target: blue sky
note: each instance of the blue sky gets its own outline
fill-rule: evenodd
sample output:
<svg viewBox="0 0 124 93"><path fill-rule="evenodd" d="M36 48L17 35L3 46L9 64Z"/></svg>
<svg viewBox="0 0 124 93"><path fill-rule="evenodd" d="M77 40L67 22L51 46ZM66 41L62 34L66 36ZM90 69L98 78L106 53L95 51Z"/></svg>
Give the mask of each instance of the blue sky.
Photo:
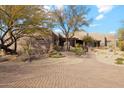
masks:
<svg viewBox="0 0 124 93"><path fill-rule="evenodd" d="M96 5L92 6L94 5L88 7L92 8L91 9L88 15L88 18L93 18L93 21L89 27L84 27L84 29L88 32L93 32L108 33L113 33L117 32L118 29L123 26L122 22L120 21L124 20L124 6L121 5L117 6L118 5L114 6L109 5L111 6L94 6Z"/></svg>
<svg viewBox="0 0 124 93"><path fill-rule="evenodd" d="M87 18L90 19L92 18L93 20L89 27L85 27L84 25L83 29L87 32L94 32L105 33L103 34L108 33L116 33L119 28L124 27L124 23L123 25L122 22L124 19L124 5L89 5L87 6L91 9L90 10L88 14ZM55 5L59 8L61 8L64 6L62 5ZM57 29L55 30L58 32L61 30ZM47 7L47 6L45 7L49 9L51 9Z"/></svg>

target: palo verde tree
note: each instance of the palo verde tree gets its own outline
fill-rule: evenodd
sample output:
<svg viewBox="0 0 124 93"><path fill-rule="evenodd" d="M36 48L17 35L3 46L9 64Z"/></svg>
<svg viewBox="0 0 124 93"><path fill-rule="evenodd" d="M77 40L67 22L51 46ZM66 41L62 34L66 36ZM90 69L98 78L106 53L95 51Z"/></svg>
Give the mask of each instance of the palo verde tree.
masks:
<svg viewBox="0 0 124 93"><path fill-rule="evenodd" d="M77 31L82 30L83 25L84 26L88 26L89 24L89 20L87 19L87 15L89 11L89 8L85 7L87 6L77 5L70 5L66 6L62 6L64 7L58 9L55 5L52 10L54 22L56 24L56 28L60 29L65 36L66 38L67 52L69 49L69 40L74 36L74 32Z"/></svg>
<svg viewBox="0 0 124 93"><path fill-rule="evenodd" d="M17 40L25 35L28 35L32 33L38 29L42 29L43 27L44 22L46 22L43 20L47 20L45 18L45 13L43 9L43 6L15 6L11 5L7 6L6 5L4 6L0 6L0 48L4 50L6 53L10 52L8 53L13 53L15 54L17 50ZM13 49L9 47L14 46Z"/></svg>

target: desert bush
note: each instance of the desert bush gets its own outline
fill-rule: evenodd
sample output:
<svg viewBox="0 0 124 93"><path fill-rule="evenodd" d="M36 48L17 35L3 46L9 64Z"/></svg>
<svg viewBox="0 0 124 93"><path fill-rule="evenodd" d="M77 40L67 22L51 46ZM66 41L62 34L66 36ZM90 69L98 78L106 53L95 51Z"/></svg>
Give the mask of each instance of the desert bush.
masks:
<svg viewBox="0 0 124 93"><path fill-rule="evenodd" d="M76 48L80 48L81 46L81 45L77 43L75 46Z"/></svg>
<svg viewBox="0 0 124 93"><path fill-rule="evenodd" d="M81 56L83 53L83 49L81 48L75 48L75 54Z"/></svg>
<svg viewBox="0 0 124 93"><path fill-rule="evenodd" d="M57 45L54 45L53 48L54 50L59 51L60 51L61 47Z"/></svg>
<svg viewBox="0 0 124 93"><path fill-rule="evenodd" d="M80 56L84 54L85 54L85 49L82 48L80 44L76 44L75 48L71 49L71 51L75 53L75 54Z"/></svg>
<svg viewBox="0 0 124 93"><path fill-rule="evenodd" d="M123 50L124 52L124 41L118 41L118 46L122 52Z"/></svg>
<svg viewBox="0 0 124 93"><path fill-rule="evenodd" d="M124 58L118 58L114 60L116 60L116 62L114 63L119 64L123 64Z"/></svg>
<svg viewBox="0 0 124 93"><path fill-rule="evenodd" d="M63 54L55 50L54 50L49 53L49 57L54 58L60 58L65 57Z"/></svg>

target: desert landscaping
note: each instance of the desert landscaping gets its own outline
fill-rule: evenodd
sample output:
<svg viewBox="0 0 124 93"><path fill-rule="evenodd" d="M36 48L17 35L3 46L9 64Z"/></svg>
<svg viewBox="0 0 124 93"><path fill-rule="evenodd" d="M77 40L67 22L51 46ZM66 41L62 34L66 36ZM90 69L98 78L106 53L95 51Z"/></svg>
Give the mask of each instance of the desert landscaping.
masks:
<svg viewBox="0 0 124 93"><path fill-rule="evenodd" d="M51 6L35 5L37 6L28 5L30 6L9 5L11 6L4 5L0 5L0 87L3 88L111 88L113 87L120 88L124 87L124 27L118 27L118 30L114 32L108 32L106 29L112 25L107 26L102 29L97 29L101 25L94 25L90 18L88 16L89 8L98 10L100 8L97 6L91 6L91 7L80 5L66 5L59 9L56 5ZM96 16L93 21L98 22L102 22L99 20L106 20L100 18ZM99 26L94 29L99 31L93 31L95 26Z"/></svg>
<svg viewBox="0 0 124 93"><path fill-rule="evenodd" d="M18 61L12 62L14 61L4 62L0 63L0 72L1 70L0 77L0 83L1 81L0 87L11 87L9 88L15 87L17 88L22 87L20 88L26 87L30 88L39 87L54 87L60 88L58 87L64 88L65 87L69 88L76 87L123 87L124 85L122 82L123 82L123 65L121 65L121 67L116 64L112 63L109 63L105 62L105 60L111 60L109 59L101 59L104 60L104 61L100 61L96 56L94 53L87 53L87 55L77 56L74 55L76 54L69 52L65 52L61 53L66 56L65 57L59 58L46 58L38 60L33 61L32 63L22 62L16 62Z"/></svg>
<svg viewBox="0 0 124 93"><path fill-rule="evenodd" d="M119 66L119 64L117 65L116 60L118 58L123 58L124 54L123 52L118 50L114 51L110 51L109 49L94 49L95 53L93 54L95 54L97 59L101 62L109 64L114 65ZM101 59L102 59L102 60L101 61Z"/></svg>

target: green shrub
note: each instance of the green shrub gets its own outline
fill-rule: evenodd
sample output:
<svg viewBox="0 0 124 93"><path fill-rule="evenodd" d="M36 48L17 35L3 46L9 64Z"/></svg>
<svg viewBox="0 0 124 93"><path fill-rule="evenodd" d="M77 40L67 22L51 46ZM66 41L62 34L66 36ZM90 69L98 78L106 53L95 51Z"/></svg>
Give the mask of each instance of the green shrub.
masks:
<svg viewBox="0 0 124 93"><path fill-rule="evenodd" d="M75 46L76 48L80 48L81 46L81 45L77 43Z"/></svg>
<svg viewBox="0 0 124 93"><path fill-rule="evenodd" d="M84 53L83 52L82 48L75 48L75 54L80 56Z"/></svg>
<svg viewBox="0 0 124 93"><path fill-rule="evenodd" d="M118 46L122 52L123 50L124 52L124 41L118 41Z"/></svg>
<svg viewBox="0 0 124 93"><path fill-rule="evenodd" d="M49 57L54 58L61 58L66 56L62 55L63 54L55 50L54 50L49 53Z"/></svg>
<svg viewBox="0 0 124 93"><path fill-rule="evenodd" d="M73 52L77 55L81 56L82 55L85 53L85 49L84 51L80 44L76 44L76 47L71 50Z"/></svg>
<svg viewBox="0 0 124 93"><path fill-rule="evenodd" d="M122 58L117 58L115 63L118 64L123 64L124 59Z"/></svg>
<svg viewBox="0 0 124 93"><path fill-rule="evenodd" d="M116 64L123 64L123 61L117 61Z"/></svg>
<svg viewBox="0 0 124 93"><path fill-rule="evenodd" d="M90 36L87 35L83 37L83 41L87 43L92 44L94 40L91 36Z"/></svg>

